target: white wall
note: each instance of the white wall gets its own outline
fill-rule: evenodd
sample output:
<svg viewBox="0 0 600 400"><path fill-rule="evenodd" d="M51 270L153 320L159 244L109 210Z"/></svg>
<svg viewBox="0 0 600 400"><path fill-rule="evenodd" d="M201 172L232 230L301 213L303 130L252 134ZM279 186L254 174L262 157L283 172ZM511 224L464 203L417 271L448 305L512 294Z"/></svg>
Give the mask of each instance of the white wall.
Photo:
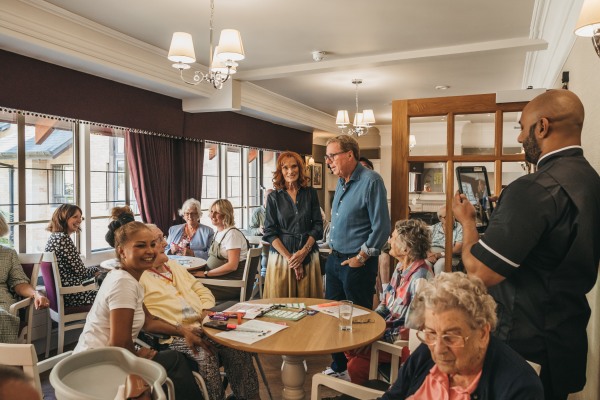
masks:
<svg viewBox="0 0 600 400"><path fill-rule="evenodd" d="M582 143L584 150L584 155L595 169L600 172L600 142L597 138L600 133L600 115L597 111L600 106L600 80L598 76L600 72L600 58L596 55L590 38L578 38L562 70L570 71L570 80L569 89L580 97L584 105L586 113L582 137ZM593 313L588 328L588 336L589 342L587 376L588 383L583 391L568 398L573 399L598 400L600 391L600 295L597 281L596 286L588 295L588 300ZM560 82L556 81L555 87L560 87Z"/></svg>

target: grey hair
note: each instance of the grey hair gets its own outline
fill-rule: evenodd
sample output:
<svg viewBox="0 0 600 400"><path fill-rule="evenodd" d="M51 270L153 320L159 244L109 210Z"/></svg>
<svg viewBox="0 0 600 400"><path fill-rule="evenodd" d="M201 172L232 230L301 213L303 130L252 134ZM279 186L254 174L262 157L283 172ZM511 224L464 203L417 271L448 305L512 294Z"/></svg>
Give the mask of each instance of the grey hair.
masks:
<svg viewBox="0 0 600 400"><path fill-rule="evenodd" d="M358 143L352 136L346 135L340 135L329 139L326 143L327 146L331 143L339 143L342 152L352 151L354 157L357 162L360 157L360 151Z"/></svg>
<svg viewBox="0 0 600 400"><path fill-rule="evenodd" d="M429 281L422 280L416 296L411 303L411 309L409 317L409 326L421 330L424 326L426 309L442 312L455 309L462 311L467 315L468 323L472 329L482 328L485 324L489 324L492 332L495 328L497 323L496 308L496 303L480 279L460 272L442 273Z"/></svg>
<svg viewBox="0 0 600 400"><path fill-rule="evenodd" d="M196 209L199 215L198 220L202 217L203 214L201 210L201 205L200 201L199 201L194 198L189 198L183 203L182 207L178 211L179 216L183 216L185 211L194 208Z"/></svg>
<svg viewBox="0 0 600 400"><path fill-rule="evenodd" d="M9 231L9 227L2 212L0 212L0 237L2 237L6 235Z"/></svg>
<svg viewBox="0 0 600 400"><path fill-rule="evenodd" d="M427 253L431 247L431 231L426 223L419 219L409 219L396 221L395 228L398 234L395 241L396 246L407 251L409 258L413 260L419 260L427 257Z"/></svg>

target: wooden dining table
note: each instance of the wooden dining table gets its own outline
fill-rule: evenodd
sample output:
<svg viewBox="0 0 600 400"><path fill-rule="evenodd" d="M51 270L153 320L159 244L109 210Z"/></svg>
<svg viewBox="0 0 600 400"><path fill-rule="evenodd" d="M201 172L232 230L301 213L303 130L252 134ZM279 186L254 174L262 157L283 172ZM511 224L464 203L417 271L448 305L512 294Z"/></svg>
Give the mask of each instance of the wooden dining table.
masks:
<svg viewBox="0 0 600 400"><path fill-rule="evenodd" d="M289 327L254 343L247 344L224 338L216 335L221 331L205 327L204 330L207 336L216 342L231 348L255 353L282 355L283 363L281 377L284 388L282 398L288 400L298 400L306 398L303 387L306 377L304 359L306 355L325 354L340 352L365 346L382 337L385 329L385 321L374 311L359 307L370 313L353 318L355 322L361 321L366 323L354 323L352 331L341 331L339 327L338 318L319 312L314 315L308 315L297 321L283 320L260 316L260 320L278 323L285 322ZM307 306L316 305L330 302L331 300L307 298L275 298L250 301L249 303L276 304L303 303Z"/></svg>

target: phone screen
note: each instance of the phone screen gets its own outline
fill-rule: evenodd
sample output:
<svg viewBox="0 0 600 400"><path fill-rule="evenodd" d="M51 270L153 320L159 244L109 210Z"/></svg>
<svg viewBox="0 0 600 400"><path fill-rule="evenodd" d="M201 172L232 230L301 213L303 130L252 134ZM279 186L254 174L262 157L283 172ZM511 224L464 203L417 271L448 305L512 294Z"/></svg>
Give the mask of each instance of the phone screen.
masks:
<svg viewBox="0 0 600 400"><path fill-rule="evenodd" d="M473 204L477 212L477 227L480 232L484 232L487 227L493 208L493 204L489 201L490 189L486 166L479 166L461 167L456 167L456 173L458 184L458 189L460 193L465 195L468 201Z"/></svg>

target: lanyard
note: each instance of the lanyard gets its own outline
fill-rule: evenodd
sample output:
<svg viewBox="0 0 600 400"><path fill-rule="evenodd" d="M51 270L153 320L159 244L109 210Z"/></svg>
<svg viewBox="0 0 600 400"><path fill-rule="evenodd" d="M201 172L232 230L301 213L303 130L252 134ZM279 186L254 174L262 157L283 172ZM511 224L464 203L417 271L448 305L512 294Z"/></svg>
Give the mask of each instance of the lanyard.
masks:
<svg viewBox="0 0 600 400"><path fill-rule="evenodd" d="M172 283L173 283L173 279L157 271L156 269L152 268L151 271L155 274ZM171 269L165 264L163 264L163 265L171 275L173 277Z"/></svg>

